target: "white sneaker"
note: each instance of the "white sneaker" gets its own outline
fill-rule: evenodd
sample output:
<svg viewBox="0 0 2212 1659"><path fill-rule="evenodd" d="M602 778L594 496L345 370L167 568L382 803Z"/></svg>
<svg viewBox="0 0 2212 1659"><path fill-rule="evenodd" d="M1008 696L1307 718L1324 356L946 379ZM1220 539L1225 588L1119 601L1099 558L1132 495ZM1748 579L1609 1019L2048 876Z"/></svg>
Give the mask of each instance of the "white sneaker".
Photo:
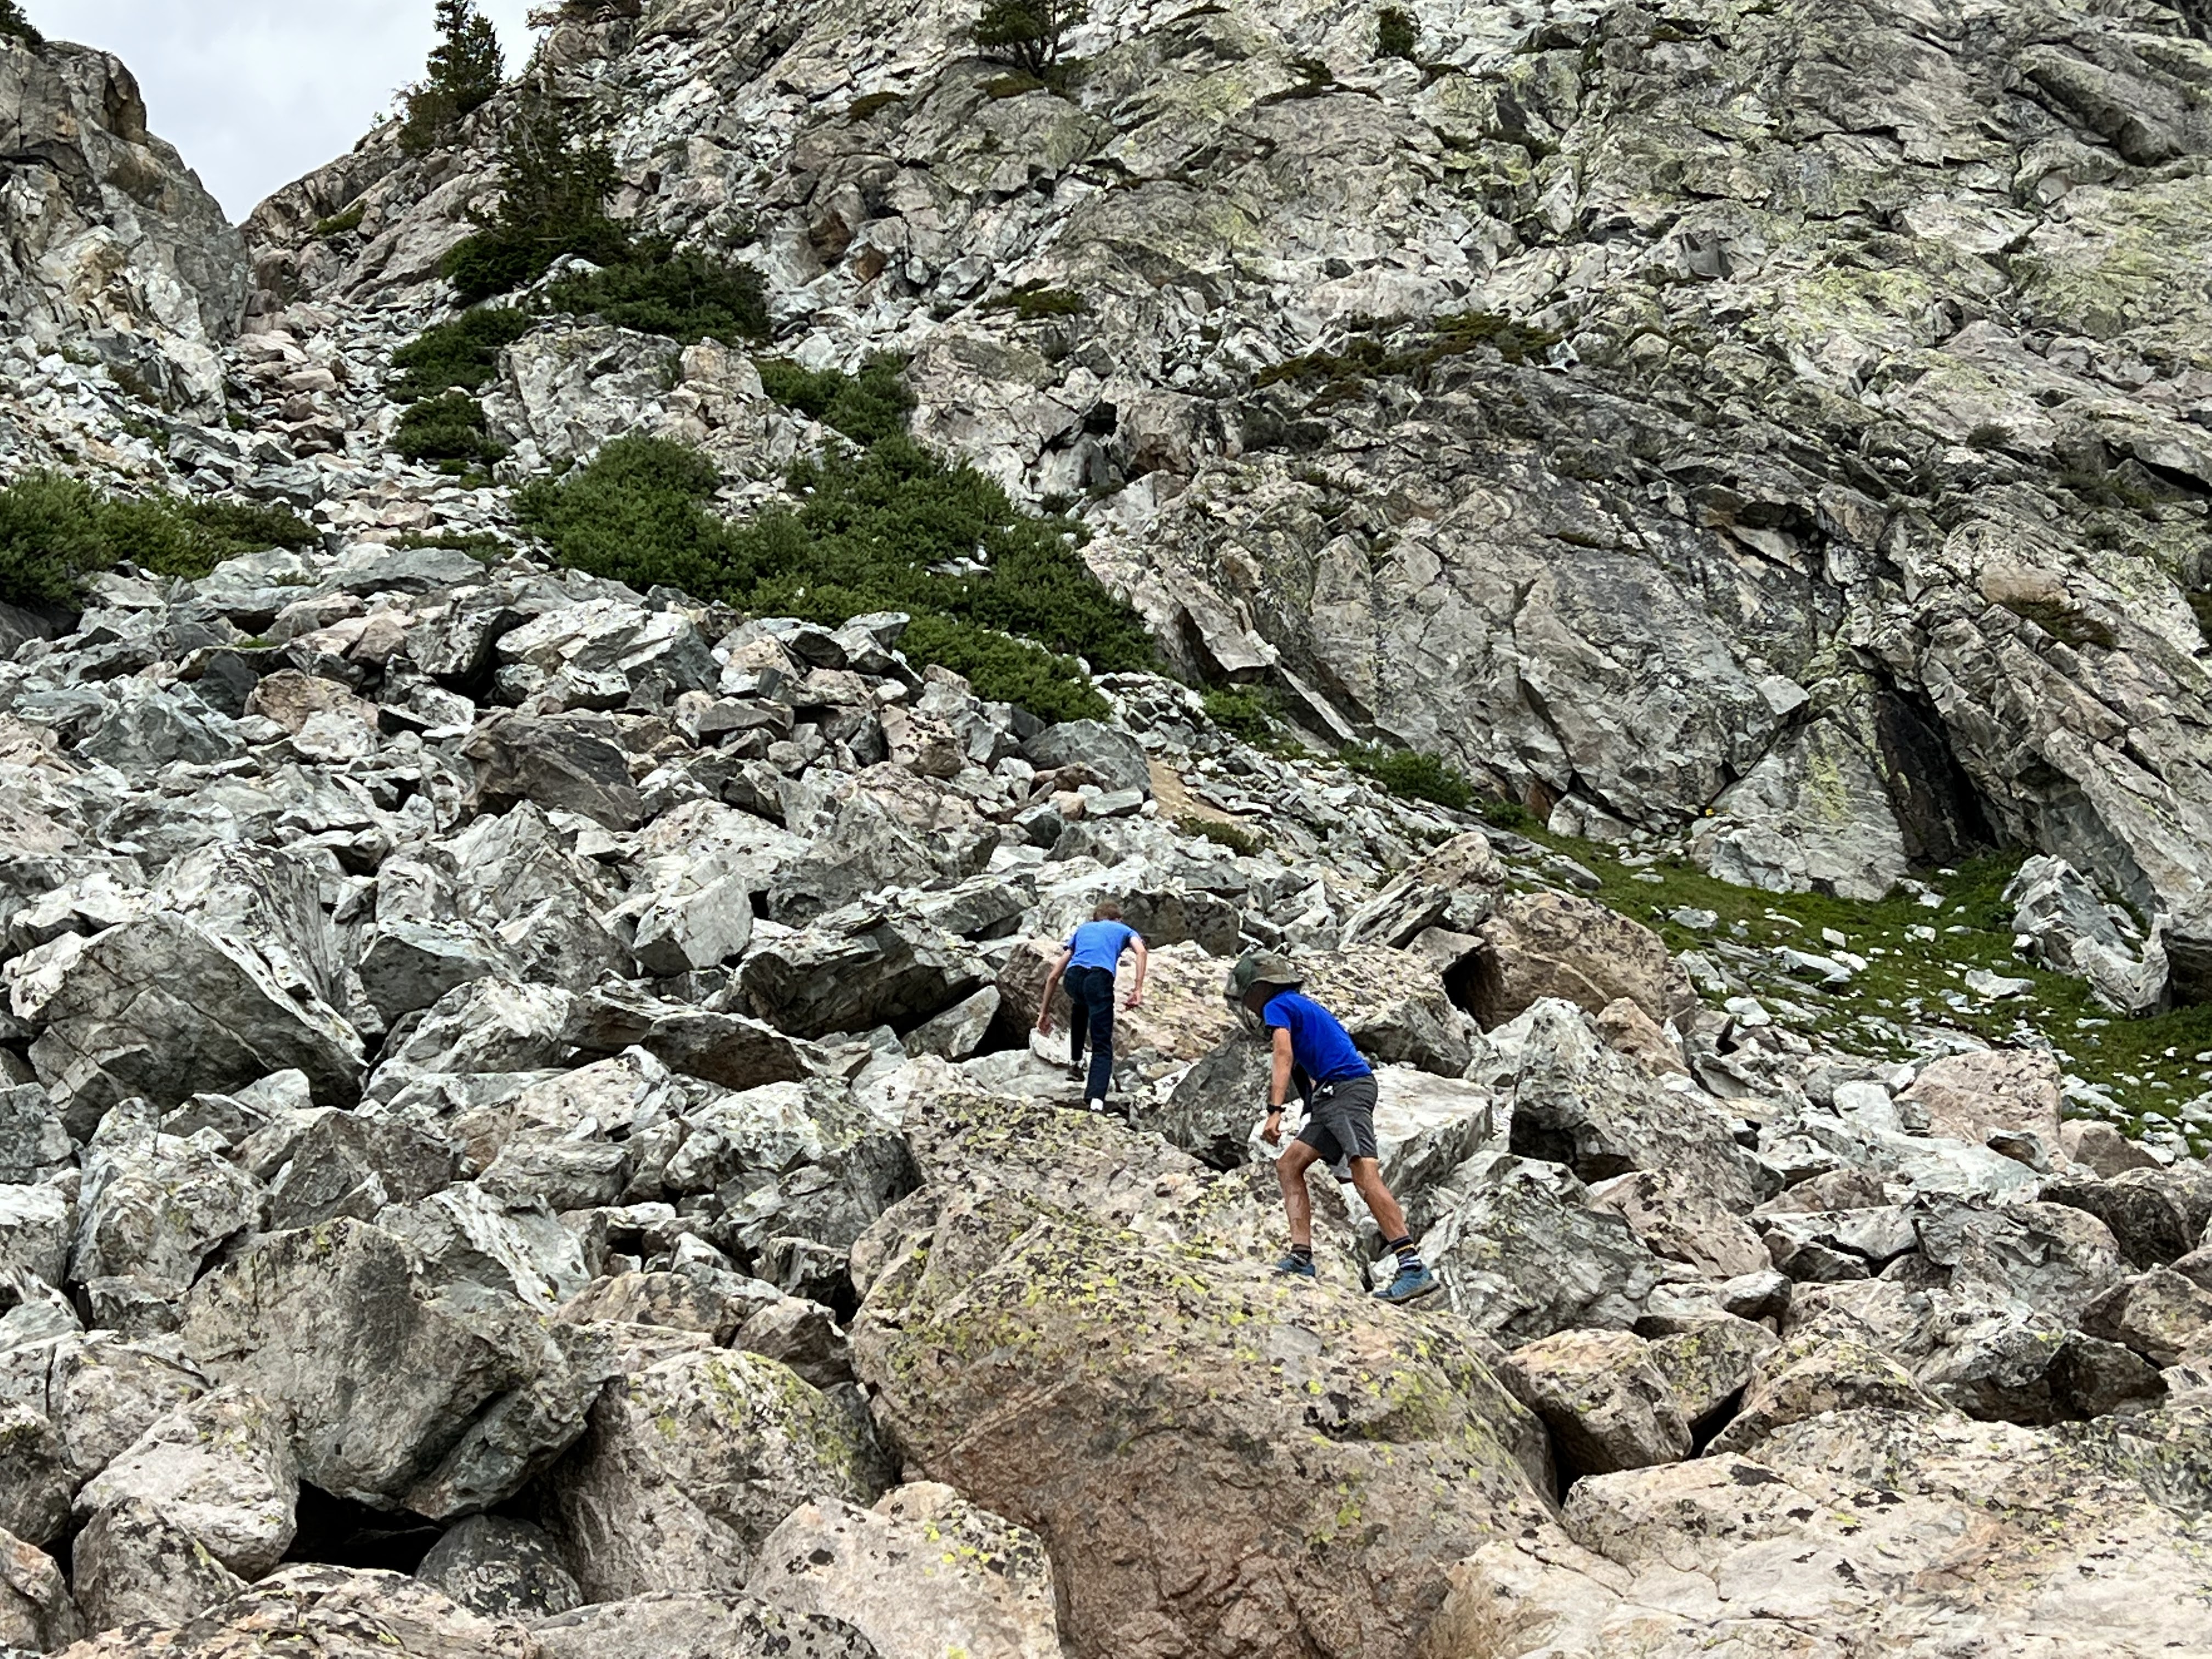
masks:
<svg viewBox="0 0 2212 1659"><path fill-rule="evenodd" d="M1085 1101L1085 1107L1088 1111L1094 1113L1103 1113L1105 1109L1103 1100L1091 1098Z"/></svg>

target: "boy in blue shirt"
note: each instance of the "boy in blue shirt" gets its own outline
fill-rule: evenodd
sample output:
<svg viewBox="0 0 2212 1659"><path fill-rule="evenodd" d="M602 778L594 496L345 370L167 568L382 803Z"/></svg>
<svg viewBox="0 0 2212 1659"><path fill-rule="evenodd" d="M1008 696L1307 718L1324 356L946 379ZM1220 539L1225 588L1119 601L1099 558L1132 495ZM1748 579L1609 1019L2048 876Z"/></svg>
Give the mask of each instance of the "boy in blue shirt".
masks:
<svg viewBox="0 0 2212 1659"><path fill-rule="evenodd" d="M1261 1135L1270 1146L1281 1144L1281 1119L1289 1091L1295 1085L1308 1106L1308 1121L1276 1164L1291 1233L1291 1251L1278 1266L1278 1272L1306 1278L1317 1277L1311 1242L1311 1203L1305 1176L1313 1163L1348 1159L1352 1179L1395 1258L1395 1276L1376 1297L1393 1304L1407 1304L1441 1288L1410 1238L1403 1210L1381 1178L1374 1120L1377 1091L1373 1072L1340 1022L1320 1004L1300 994L1304 981L1285 957L1273 952L1254 952L1242 957L1231 972L1226 992L1229 1003L1248 1024L1268 1032L1273 1054L1268 1111Z"/></svg>
<svg viewBox="0 0 2212 1659"><path fill-rule="evenodd" d="M1142 936L1124 923L1120 906L1109 900L1096 906L1092 921L1077 927L1046 981L1037 1030L1050 1036L1054 996L1064 979L1074 1010L1071 1025L1071 1066L1082 1065L1086 1034L1092 1051L1085 1100L1089 1111L1103 1111L1112 1085L1115 988L1121 957L1132 949L1135 953L1135 974L1126 1006L1133 1010L1141 1001L1149 956Z"/></svg>

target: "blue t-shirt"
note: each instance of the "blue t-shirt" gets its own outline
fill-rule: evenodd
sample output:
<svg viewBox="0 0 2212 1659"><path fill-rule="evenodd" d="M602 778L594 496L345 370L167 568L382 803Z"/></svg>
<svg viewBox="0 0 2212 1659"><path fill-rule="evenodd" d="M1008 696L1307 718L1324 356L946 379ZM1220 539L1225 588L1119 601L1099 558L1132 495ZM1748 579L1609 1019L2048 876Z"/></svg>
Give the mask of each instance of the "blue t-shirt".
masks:
<svg viewBox="0 0 2212 1659"><path fill-rule="evenodd" d="M1110 972L1116 971L1121 956L1132 941L1140 941L1140 935L1122 922L1112 921L1094 921L1079 926L1068 942L1068 948L1073 953L1068 967L1103 969Z"/></svg>
<svg viewBox="0 0 2212 1659"><path fill-rule="evenodd" d="M1294 1062L1318 1084L1353 1077L1371 1075L1371 1069L1340 1023L1317 1002L1298 993L1286 991L1268 1000L1262 1017L1267 1028L1287 1030L1291 1034Z"/></svg>

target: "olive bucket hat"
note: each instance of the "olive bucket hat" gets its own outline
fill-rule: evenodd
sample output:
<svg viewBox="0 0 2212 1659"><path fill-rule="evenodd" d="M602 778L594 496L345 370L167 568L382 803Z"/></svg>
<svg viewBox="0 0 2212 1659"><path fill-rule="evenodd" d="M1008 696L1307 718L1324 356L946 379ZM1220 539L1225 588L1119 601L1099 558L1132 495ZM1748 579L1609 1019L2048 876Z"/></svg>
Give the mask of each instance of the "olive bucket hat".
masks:
<svg viewBox="0 0 2212 1659"><path fill-rule="evenodd" d="M1232 966L1224 988L1225 999L1231 1007L1241 1011L1249 993L1256 986L1267 986L1285 990L1298 990L1306 981L1285 955L1272 951L1247 952Z"/></svg>

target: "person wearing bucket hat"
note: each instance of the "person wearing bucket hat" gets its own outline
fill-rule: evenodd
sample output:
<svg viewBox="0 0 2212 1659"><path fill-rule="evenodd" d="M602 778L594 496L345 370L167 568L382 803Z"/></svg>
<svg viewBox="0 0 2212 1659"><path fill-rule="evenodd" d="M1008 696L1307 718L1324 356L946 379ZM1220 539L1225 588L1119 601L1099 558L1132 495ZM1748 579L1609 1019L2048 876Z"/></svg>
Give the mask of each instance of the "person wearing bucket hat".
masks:
<svg viewBox="0 0 2212 1659"><path fill-rule="evenodd" d="M1291 1234L1291 1253L1278 1264L1278 1272L1306 1279L1318 1277L1311 1243L1311 1203L1305 1176L1313 1163L1348 1160L1352 1182L1372 1214L1395 1261L1395 1274L1376 1297L1393 1304L1410 1303L1441 1288L1410 1237L1403 1210L1382 1179L1374 1125L1376 1086L1372 1070L1340 1022L1323 1006L1303 994L1304 977L1279 952L1249 952L1232 967L1224 989L1227 1000L1248 1029L1269 1040L1273 1060L1264 1139L1271 1147L1281 1143L1281 1119L1290 1091L1295 1086L1308 1107L1307 1122L1276 1163Z"/></svg>

